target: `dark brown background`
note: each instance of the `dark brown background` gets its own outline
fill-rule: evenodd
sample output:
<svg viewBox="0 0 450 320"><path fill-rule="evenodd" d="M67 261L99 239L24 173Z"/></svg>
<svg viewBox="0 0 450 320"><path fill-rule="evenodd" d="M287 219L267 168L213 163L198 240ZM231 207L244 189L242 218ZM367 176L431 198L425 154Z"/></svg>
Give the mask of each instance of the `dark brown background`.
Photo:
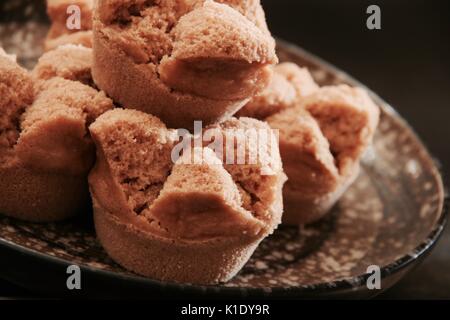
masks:
<svg viewBox="0 0 450 320"><path fill-rule="evenodd" d="M443 170L449 172L450 160L450 0L393 0L377 1L355 0L263 0L270 26L274 34L278 37L295 43L336 65L367 85L395 107L411 124L429 147L432 153L441 161ZM422 299L433 298L450 299L450 228L434 252L424 264L393 288L379 298L400 299ZM371 4L378 4L382 10L382 31L369 31L366 27L366 8ZM11 285L0 282L0 296L17 296L22 297L33 295ZM447 186L450 181L446 179Z"/></svg>

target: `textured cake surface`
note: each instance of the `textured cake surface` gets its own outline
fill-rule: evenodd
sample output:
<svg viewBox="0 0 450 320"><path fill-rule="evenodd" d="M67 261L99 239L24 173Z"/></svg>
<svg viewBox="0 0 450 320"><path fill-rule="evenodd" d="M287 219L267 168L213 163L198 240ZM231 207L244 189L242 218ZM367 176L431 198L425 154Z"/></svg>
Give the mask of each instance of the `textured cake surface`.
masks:
<svg viewBox="0 0 450 320"><path fill-rule="evenodd" d="M360 159L371 143L377 127L379 118L379 110L364 89L350 87L346 85L319 87L315 82L307 69L301 68L292 63L281 63L274 68L274 76L271 83L262 94L252 99L238 114L264 120L273 128L280 130L280 148L284 168L289 179L284 189L285 212L282 220L288 224L303 224L313 222L324 216L353 182L358 174Z"/></svg>
<svg viewBox="0 0 450 320"><path fill-rule="evenodd" d="M270 82L272 71L270 67L278 61L275 51L275 42L268 31L263 12L259 1L197 1L175 0L145 1L120 1L100 0L95 10L94 21L94 57L93 74L95 83L117 102L127 108L134 108L158 116L170 127L192 128L194 121L201 120L206 124L217 123L228 119L251 98L261 92Z"/></svg>
<svg viewBox="0 0 450 320"><path fill-rule="evenodd" d="M30 73L16 64L15 60L1 51L0 60L0 188L2 195L0 199L0 212L13 217L39 222L60 220L78 213L88 204L87 174L94 163L95 152L87 127L99 115L113 107L112 101L103 93L76 80L85 79L90 72L86 67L73 62L80 58L78 50L89 50L76 47L66 47L54 52L50 52L42 59L39 67L41 72ZM50 67L53 56L55 64ZM59 77L64 76L73 80L66 79Z"/></svg>
<svg viewBox="0 0 450 320"><path fill-rule="evenodd" d="M223 159L214 149L200 143L200 146L189 145L175 161L172 152L179 141L174 130L169 129L156 117L134 110L115 109L100 116L89 128L97 148L97 164L88 177L93 198L97 232L104 247L115 260L127 268L141 274L159 279L200 283L211 283L230 280L248 259L260 241L273 232L281 222L282 208L282 189L285 179L277 145L274 151L277 155L269 165L274 171L272 176L264 176L261 172L267 164L263 161L241 165L223 163L231 149L224 149ZM220 125L206 129L216 134L222 133L224 145L232 146L226 139L235 139L231 132L237 129L243 130L251 128L270 130L269 126L255 119L230 119ZM170 250L162 257L157 255L161 247ZM249 144L244 146L249 151L253 146ZM111 229L122 230L112 234ZM150 261L157 259L158 263Z"/></svg>
<svg viewBox="0 0 450 320"><path fill-rule="evenodd" d="M78 44L87 47L92 47L92 19L94 0L47 0L47 12L52 24L46 38L44 45L45 51L49 51L57 48L62 45L69 44ZM72 29L67 25L69 21L72 22L74 18L79 18L79 28Z"/></svg>

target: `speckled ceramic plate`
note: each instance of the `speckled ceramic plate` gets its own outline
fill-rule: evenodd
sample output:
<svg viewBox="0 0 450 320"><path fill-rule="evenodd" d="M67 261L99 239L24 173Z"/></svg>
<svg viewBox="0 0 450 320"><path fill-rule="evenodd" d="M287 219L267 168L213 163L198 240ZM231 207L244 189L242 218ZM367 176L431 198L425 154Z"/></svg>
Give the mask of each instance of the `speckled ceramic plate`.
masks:
<svg viewBox="0 0 450 320"><path fill-rule="evenodd" d="M388 289L429 253L441 234L446 221L444 209L444 190L438 169L426 149L411 129L390 106L373 93L375 100L382 109L381 122L373 147L364 159L362 173L354 185L344 196L328 218L314 225L299 229L282 227L271 237L265 240L241 272L229 283L212 287L201 287L163 283L137 276L123 269L108 258L96 239L91 220L91 212L80 212L80 218L63 223L42 225L26 223L0 217L0 276L22 286L52 294L69 294L66 285L66 267L75 264L82 267L82 290L76 294L92 296L105 296L170 297L191 294L217 296L262 296L300 298L369 297L380 292L366 289L367 268L373 264L382 267L382 289ZM22 64L30 68L41 53L38 45L45 34L47 26L42 4L38 1L3 1L0 5L0 44L9 52L17 53ZM322 85L343 83L361 85L347 75L301 49L279 41L279 55L282 61L292 61L310 68L316 80Z"/></svg>

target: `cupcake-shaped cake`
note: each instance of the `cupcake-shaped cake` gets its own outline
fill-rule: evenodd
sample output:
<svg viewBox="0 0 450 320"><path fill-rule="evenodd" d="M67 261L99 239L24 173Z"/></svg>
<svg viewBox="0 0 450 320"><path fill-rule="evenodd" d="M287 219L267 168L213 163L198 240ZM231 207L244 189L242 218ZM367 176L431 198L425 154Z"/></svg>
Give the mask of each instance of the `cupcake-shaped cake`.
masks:
<svg viewBox="0 0 450 320"><path fill-rule="evenodd" d="M93 75L96 85L103 90L116 102L126 108L137 109L159 117L171 128L192 128L195 120L201 120L205 124L218 123L230 117L253 97L263 91L270 82L272 71L270 66L276 63L275 42L268 31L260 1L164 0L153 1L135 0L99 0L95 8L94 19L94 54Z"/></svg>
<svg viewBox="0 0 450 320"><path fill-rule="evenodd" d="M319 88L307 70L290 63L283 63L275 68L275 75L269 87L240 111L240 115L254 117L266 121L274 129L278 129L280 133L280 150L285 171L288 177L283 193L284 205L283 224L307 224L319 220L330 210L358 176L361 158L370 145L379 121L379 110L365 90L344 85Z"/></svg>
<svg viewBox="0 0 450 320"><path fill-rule="evenodd" d="M79 82L51 76L46 80L36 79L18 65L12 57L0 53L0 209L0 213L24 220L43 222L61 220L82 212L89 202L89 195L87 185L87 175L95 160L95 150L86 127L100 115L113 107L112 101L102 93Z"/></svg>
<svg viewBox="0 0 450 320"><path fill-rule="evenodd" d="M187 283L210 284L229 280L243 267L261 241L273 232L281 222L282 208L282 187L285 181L277 144L273 145L270 159L261 157L255 162L248 161L238 164L223 161L236 147L224 147L223 152L202 146L203 142L196 146L186 145L183 153L174 152L180 143L174 130L170 130L156 117L138 111L117 109L101 116L89 127L97 148L97 162L89 177L89 181L94 205L94 218L98 238L110 256L117 262L129 270L154 279ZM266 124L252 119L232 119L209 130L209 134L223 137L223 145L231 146L229 139L246 138L245 131L249 129L272 131ZM256 145L256 139L243 145L247 155Z"/></svg>

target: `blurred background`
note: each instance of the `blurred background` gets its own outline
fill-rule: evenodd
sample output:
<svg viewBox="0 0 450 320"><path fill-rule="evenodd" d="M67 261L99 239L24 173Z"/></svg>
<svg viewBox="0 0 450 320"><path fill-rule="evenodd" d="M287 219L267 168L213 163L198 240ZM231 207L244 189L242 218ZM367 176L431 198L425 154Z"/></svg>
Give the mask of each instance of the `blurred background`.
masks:
<svg viewBox="0 0 450 320"><path fill-rule="evenodd" d="M383 1L349 0L262 0L270 27L275 36L298 45L344 70L376 92L402 114L414 128L428 146L431 152L441 164L442 171L446 174L446 185L450 185L450 0L387 0ZM403 280L395 287L380 296L381 299L450 299L450 230L448 227L444 237L426 262ZM373 4L380 6L382 14L382 30L368 30L366 26L367 15L366 8ZM25 297L33 295L7 283L0 281L0 297ZM7 22L11 17L1 15L0 22ZM1 0L0 9L7 3Z"/></svg>
<svg viewBox="0 0 450 320"><path fill-rule="evenodd" d="M315 54L342 69L372 89L402 114L408 121L428 146L431 152L438 160L446 177L446 186L450 184L450 0L387 0L383 1L349 0L341 1L329 0L262 0L271 30L275 36L294 43ZM409 299L450 299L450 229L447 228L445 235L428 260L394 288L384 294L379 298ZM366 10L372 3L381 7L382 30L367 30L366 23L367 17Z"/></svg>

